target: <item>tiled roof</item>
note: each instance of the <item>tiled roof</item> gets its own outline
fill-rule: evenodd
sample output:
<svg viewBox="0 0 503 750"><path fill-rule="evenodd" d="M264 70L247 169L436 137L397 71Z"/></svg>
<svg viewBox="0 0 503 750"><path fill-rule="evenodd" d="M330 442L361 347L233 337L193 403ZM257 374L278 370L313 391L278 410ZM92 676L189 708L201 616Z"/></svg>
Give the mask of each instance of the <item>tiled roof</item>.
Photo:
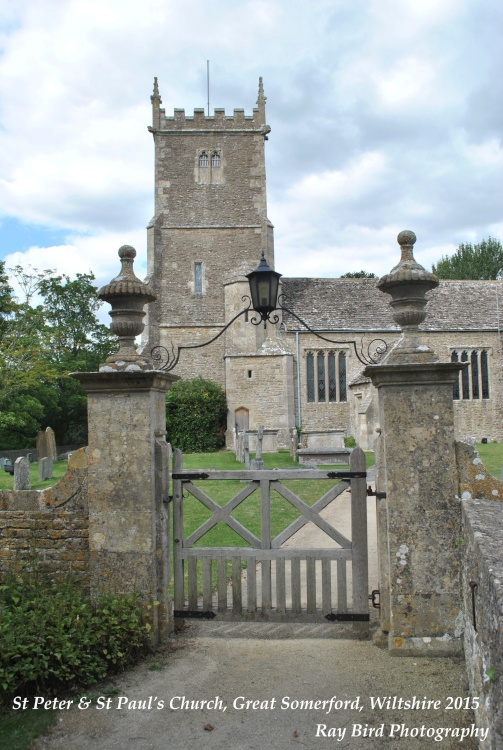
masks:
<svg viewBox="0 0 503 750"><path fill-rule="evenodd" d="M390 297L376 289L376 279L283 278L282 285L285 305L316 330L397 330L389 303ZM493 281L441 281L439 287L428 294L427 318L421 328L425 330L489 330L498 328L498 305L503 313L503 282ZM283 319L288 329L302 328L292 315L285 313Z"/></svg>

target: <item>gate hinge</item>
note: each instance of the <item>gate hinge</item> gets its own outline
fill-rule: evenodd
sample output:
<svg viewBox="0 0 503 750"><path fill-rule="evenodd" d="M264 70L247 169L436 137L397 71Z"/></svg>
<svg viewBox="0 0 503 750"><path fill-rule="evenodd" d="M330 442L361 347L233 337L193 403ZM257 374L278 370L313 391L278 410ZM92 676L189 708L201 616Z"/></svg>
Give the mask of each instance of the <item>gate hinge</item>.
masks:
<svg viewBox="0 0 503 750"><path fill-rule="evenodd" d="M379 609L380 607L380 590L373 590L369 596L368 595L368 599L372 601L372 605L374 609L375 608ZM376 599L378 600L376 603Z"/></svg>
<svg viewBox="0 0 503 750"><path fill-rule="evenodd" d="M202 611L198 610L194 611L178 610L174 610L173 615L175 619L188 619L192 618L197 619L212 619L216 617L216 613L211 611Z"/></svg>
<svg viewBox="0 0 503 750"><path fill-rule="evenodd" d="M378 499L385 499L388 497L387 496L386 492L378 492L371 489L373 488L369 485L367 488L367 496L374 496Z"/></svg>
<svg viewBox="0 0 503 750"><path fill-rule="evenodd" d="M370 620L370 614L348 613L330 613L324 616L328 621L350 622L366 622Z"/></svg>
<svg viewBox="0 0 503 750"><path fill-rule="evenodd" d="M174 480L189 481L200 479L208 479L210 474L203 472L191 472L189 473L185 472L183 473L173 473L170 477Z"/></svg>
<svg viewBox="0 0 503 750"><path fill-rule="evenodd" d="M338 471L327 472L327 477L331 479L337 478L342 479L363 478L367 478L367 472Z"/></svg>

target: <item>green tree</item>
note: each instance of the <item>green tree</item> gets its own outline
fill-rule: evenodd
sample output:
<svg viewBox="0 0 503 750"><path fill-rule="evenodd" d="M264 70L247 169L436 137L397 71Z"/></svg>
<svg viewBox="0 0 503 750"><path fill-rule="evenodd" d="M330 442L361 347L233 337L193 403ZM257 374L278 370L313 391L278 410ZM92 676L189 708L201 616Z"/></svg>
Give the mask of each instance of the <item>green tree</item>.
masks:
<svg viewBox="0 0 503 750"><path fill-rule="evenodd" d="M167 438L174 448L178 448L186 452L211 452L220 449L225 444L225 436L227 409L225 395L218 385L200 377L190 380L181 380L176 382L166 395L166 416Z"/></svg>
<svg viewBox="0 0 503 750"><path fill-rule="evenodd" d="M69 372L80 370L96 370L117 344L109 329L98 321L97 313L101 303L97 298L93 274L78 274L74 280L65 275L56 275L51 271L25 270L19 266L11 271L20 290L20 299L14 298L4 267L0 267L0 319L2 334L0 342L0 447L29 447L33 444L38 430L50 425L55 431L58 444L79 444L87 442L87 398L79 383L67 377Z"/></svg>
<svg viewBox="0 0 503 750"><path fill-rule="evenodd" d="M353 272L348 272L342 275L340 278L377 278L376 274L372 272L368 272L364 270Z"/></svg>
<svg viewBox="0 0 503 750"><path fill-rule="evenodd" d="M478 244L464 243L460 244L456 252L450 256L443 256L436 265L432 264L432 270L440 279L468 279L473 280L496 279L503 268L503 249L501 241L490 237Z"/></svg>

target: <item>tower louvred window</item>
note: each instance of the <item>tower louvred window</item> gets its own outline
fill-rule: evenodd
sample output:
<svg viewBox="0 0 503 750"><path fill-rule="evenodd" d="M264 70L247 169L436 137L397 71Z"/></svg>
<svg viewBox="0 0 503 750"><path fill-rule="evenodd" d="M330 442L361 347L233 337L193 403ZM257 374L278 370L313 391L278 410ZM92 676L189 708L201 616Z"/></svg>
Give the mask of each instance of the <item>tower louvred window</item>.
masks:
<svg viewBox="0 0 503 750"><path fill-rule="evenodd" d="M199 156L199 167L206 168L207 168L209 163L208 156L206 151L203 151Z"/></svg>
<svg viewBox="0 0 503 750"><path fill-rule="evenodd" d="M220 154L216 151L214 151L211 157L211 166L214 168L219 168L220 166Z"/></svg>

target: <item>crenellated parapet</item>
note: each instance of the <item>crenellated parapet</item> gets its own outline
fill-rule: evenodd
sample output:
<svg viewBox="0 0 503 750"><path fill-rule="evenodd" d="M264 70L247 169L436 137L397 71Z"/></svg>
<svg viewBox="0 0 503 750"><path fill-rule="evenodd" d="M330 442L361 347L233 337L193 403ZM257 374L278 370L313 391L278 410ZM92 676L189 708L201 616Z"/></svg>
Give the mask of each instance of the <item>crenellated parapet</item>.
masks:
<svg viewBox="0 0 503 750"><path fill-rule="evenodd" d="M154 92L151 97L153 112L153 123L148 130L153 133L170 133L195 131L200 132L253 132L258 133L266 137L271 128L265 122L265 97L263 91L262 78L259 82L259 91L257 103L257 107L253 109L252 115L246 115L244 109L238 108L234 109L232 115L227 115L224 108L215 108L213 115L206 115L204 108L195 108L192 115L186 113L184 109L175 108L172 116L166 116L166 110L160 107L161 101L158 87L157 78L154 78Z"/></svg>

